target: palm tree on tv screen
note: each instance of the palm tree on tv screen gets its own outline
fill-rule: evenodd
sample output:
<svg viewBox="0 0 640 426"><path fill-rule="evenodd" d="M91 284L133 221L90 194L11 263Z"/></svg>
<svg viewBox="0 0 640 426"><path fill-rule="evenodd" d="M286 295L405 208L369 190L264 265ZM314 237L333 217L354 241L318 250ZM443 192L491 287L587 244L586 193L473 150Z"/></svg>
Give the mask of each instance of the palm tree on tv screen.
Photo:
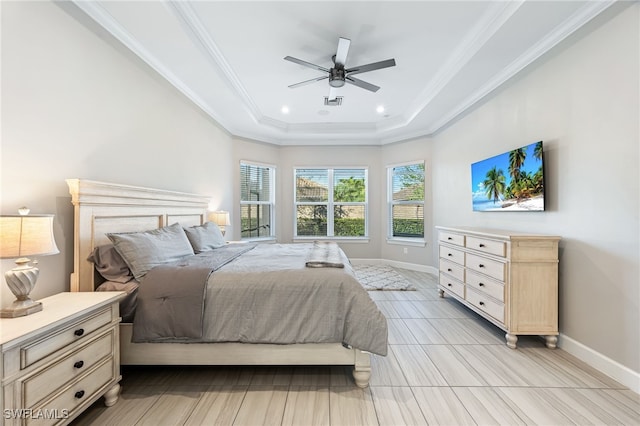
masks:
<svg viewBox="0 0 640 426"><path fill-rule="evenodd" d="M494 204L501 199L498 197L503 194L505 190L506 186L506 181L504 173L501 169L497 169L495 165L494 167L487 172L486 178L483 182L484 189L488 199L493 199Z"/></svg>

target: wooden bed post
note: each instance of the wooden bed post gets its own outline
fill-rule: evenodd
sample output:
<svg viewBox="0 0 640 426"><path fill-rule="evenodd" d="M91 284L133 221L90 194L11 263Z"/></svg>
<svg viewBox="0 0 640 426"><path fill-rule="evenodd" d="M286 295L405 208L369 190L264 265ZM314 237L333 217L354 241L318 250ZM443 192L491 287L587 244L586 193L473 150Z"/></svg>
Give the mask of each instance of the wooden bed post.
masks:
<svg viewBox="0 0 640 426"><path fill-rule="evenodd" d="M355 360L353 372L353 375L356 385L361 388L366 388L369 384L371 374L371 370L370 353L355 349Z"/></svg>

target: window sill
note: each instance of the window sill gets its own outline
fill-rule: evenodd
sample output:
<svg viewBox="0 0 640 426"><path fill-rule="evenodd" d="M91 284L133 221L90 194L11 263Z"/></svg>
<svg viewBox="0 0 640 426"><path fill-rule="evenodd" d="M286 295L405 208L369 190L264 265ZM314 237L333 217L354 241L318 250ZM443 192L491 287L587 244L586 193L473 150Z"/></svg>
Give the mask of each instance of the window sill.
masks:
<svg viewBox="0 0 640 426"><path fill-rule="evenodd" d="M367 237L351 237L353 238L345 237L294 237L293 240L295 242L301 242L324 241L329 241L345 243L364 244L369 243L370 239Z"/></svg>
<svg viewBox="0 0 640 426"><path fill-rule="evenodd" d="M426 240L419 238L387 238L387 244L408 246L425 247L426 245Z"/></svg>

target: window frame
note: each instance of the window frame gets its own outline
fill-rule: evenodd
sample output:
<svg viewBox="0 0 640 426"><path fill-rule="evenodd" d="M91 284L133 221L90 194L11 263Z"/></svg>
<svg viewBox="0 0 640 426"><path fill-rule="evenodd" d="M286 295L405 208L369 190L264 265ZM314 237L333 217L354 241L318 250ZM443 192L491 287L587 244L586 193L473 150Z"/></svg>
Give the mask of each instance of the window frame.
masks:
<svg viewBox="0 0 640 426"><path fill-rule="evenodd" d="M398 244L424 246L426 245L425 234L426 227L425 218L426 180L426 165L424 160L417 160L387 165L387 238L387 242L391 244ZM393 185L394 169L396 168L414 165L422 165L424 169L423 182L425 189L422 200L398 201L393 201ZM423 219L423 236L393 236L393 207L397 205L417 205L422 205Z"/></svg>
<svg viewBox="0 0 640 426"><path fill-rule="evenodd" d="M367 166L295 166L293 170L293 236L294 240L345 240L357 242L369 242L369 170ZM327 187L328 196L326 202L313 202L309 201L297 202L297 174L298 170L326 170L327 174L328 188ZM335 185L334 178L336 170L361 170L364 172L365 188L365 200L362 202L343 202L334 200L334 191ZM360 236L335 236L335 211L334 209L336 205L345 206L364 206L364 235ZM300 205L305 206L315 206L313 205L327 206L327 236L316 236L298 235L298 217L297 212Z"/></svg>
<svg viewBox="0 0 640 426"><path fill-rule="evenodd" d="M276 238L276 185L276 166L269 164L246 160L240 160L240 200L239 223L242 224L242 210L243 206L252 205L269 206L269 216L270 220L269 227L269 234L264 236L256 237L242 237L242 226L240 226L240 239L243 241L250 241L273 240ZM242 199L242 170L243 166L255 167L268 170L270 183L269 192L269 201L248 201Z"/></svg>

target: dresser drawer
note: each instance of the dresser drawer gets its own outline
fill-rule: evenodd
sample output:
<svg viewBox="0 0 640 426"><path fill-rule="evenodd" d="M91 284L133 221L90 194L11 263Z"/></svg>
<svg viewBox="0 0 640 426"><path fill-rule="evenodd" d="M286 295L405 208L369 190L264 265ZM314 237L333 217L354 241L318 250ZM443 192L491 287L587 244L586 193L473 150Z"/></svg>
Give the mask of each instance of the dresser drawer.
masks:
<svg viewBox="0 0 640 426"><path fill-rule="evenodd" d="M69 355L46 369L41 370L38 374L32 376L23 382L22 386L23 396L23 400L26 407L33 407L37 403L48 395L52 393L60 386L89 370L106 357L113 355L114 339L114 330L109 330L107 333L75 352Z"/></svg>
<svg viewBox="0 0 640 426"><path fill-rule="evenodd" d="M466 277L465 281L466 285L486 294L499 301L504 303L504 283L502 282L495 281L481 274L475 272L471 270L466 270Z"/></svg>
<svg viewBox="0 0 640 426"><path fill-rule="evenodd" d="M90 400L93 395L114 379L114 360L111 358L99 366L89 374L82 377L81 379L67 387L52 399L37 407L36 410L47 410L50 412L65 414L66 412L68 416L73 416L75 410L86 401ZM51 425L56 424L61 419L44 419L40 418L34 419L28 418L26 425L33 424L34 426Z"/></svg>
<svg viewBox="0 0 640 426"><path fill-rule="evenodd" d="M21 368L25 368L34 363L60 349L74 342L84 339L92 332L112 321L112 309L108 307L87 318L85 318L54 334L45 336L40 340L26 346L21 349Z"/></svg>
<svg viewBox="0 0 640 426"><path fill-rule="evenodd" d="M440 273L439 282L440 286L463 299L464 299L465 295L465 287L463 283L443 273Z"/></svg>
<svg viewBox="0 0 640 426"><path fill-rule="evenodd" d="M491 254L502 257L506 257L506 243L502 241L498 241L492 240L469 236L466 236L466 247L471 249L480 251L486 253Z"/></svg>
<svg viewBox="0 0 640 426"><path fill-rule="evenodd" d="M494 278L499 281L505 281L505 273L506 265L505 263L493 260L480 256L467 253L465 263L467 268L471 269Z"/></svg>
<svg viewBox="0 0 640 426"><path fill-rule="evenodd" d="M465 253L459 250L453 249L443 245L439 246L439 255L440 257L451 261L464 266L465 257Z"/></svg>
<svg viewBox="0 0 640 426"><path fill-rule="evenodd" d="M464 281L464 268L463 266L447 260L441 258L439 262L439 270L443 273L447 274L458 280L462 282Z"/></svg>
<svg viewBox="0 0 640 426"><path fill-rule="evenodd" d="M461 234L452 233L444 231L440 231L439 234L439 241L445 242L463 247L464 247L465 243L465 236Z"/></svg>
<svg viewBox="0 0 640 426"><path fill-rule="evenodd" d="M481 293L477 292L471 288L466 288L466 300L473 305L497 320L502 323L504 323L504 304L496 302L486 295Z"/></svg>

